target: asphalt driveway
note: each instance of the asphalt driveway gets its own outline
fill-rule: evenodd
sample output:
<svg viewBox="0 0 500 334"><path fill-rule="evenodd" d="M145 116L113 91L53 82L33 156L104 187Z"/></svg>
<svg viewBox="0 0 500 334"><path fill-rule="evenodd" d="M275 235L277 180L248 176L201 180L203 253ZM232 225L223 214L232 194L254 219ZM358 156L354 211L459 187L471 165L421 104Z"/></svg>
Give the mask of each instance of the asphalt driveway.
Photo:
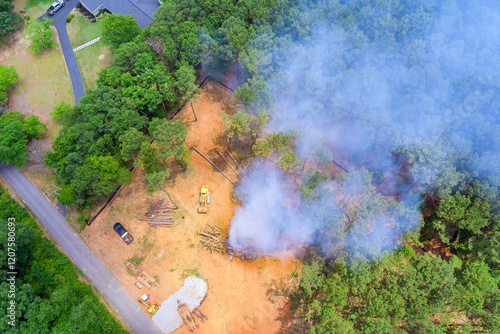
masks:
<svg viewBox="0 0 500 334"><path fill-rule="evenodd" d="M66 4L54 15L50 16L46 13L39 18L41 21L44 17L48 17L53 20L53 23L58 32L60 43L71 80L75 97L75 103L78 104L81 97L85 96L85 93L83 83L70 40L66 28L66 18L74 7L79 3L78 0L67 0Z"/></svg>

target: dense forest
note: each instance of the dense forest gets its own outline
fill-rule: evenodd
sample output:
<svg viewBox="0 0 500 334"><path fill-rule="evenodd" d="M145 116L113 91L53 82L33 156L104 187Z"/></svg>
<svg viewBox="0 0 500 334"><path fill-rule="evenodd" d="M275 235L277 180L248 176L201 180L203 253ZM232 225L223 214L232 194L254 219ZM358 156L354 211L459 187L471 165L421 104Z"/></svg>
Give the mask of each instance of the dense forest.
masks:
<svg viewBox="0 0 500 334"><path fill-rule="evenodd" d="M256 157L251 164L257 172L247 174L236 190L244 206L237 209L229 232L231 246L267 254L304 243L312 244L311 255L305 259L300 284L293 293L295 321L312 333L497 333L500 326L500 255L499 74L499 6L496 2L455 0L438 1L364 0L357 1L259 0L181 1L165 0L148 29L140 30L130 19L109 15L104 36L113 47L114 63L99 73L98 90L91 92L73 109L61 104L54 114L64 126L46 159L65 188L66 201L84 207L105 196L129 179L132 162L146 169L151 192L160 187L168 176L167 163L175 161L182 165L186 158L184 126L164 118L179 102L196 94L195 75L210 75L218 79L230 72L239 86L234 97L246 106L234 115L225 117L229 140L235 149L250 148ZM432 254L422 249L431 241L440 243L452 255ZM282 204L292 197L296 206Z"/></svg>
<svg viewBox="0 0 500 334"><path fill-rule="evenodd" d="M0 332L5 333L100 333L126 333L95 295L91 287L84 283L75 265L53 245L53 243L43 236L40 229L30 216L27 211L11 198L5 189L0 188L0 252L2 260L0 274L1 278L0 289L0 305L5 312L0 321ZM8 272L16 271L15 292L15 319L6 316L11 298L11 290ZM12 243L15 243L15 271L8 268L7 255L12 247ZM15 231L15 242L9 240L9 231ZM16 326L12 326L7 323L13 320Z"/></svg>
<svg viewBox="0 0 500 334"><path fill-rule="evenodd" d="M229 70L242 82L234 95L248 107L227 120L233 145L250 142L256 155L262 157L254 166L259 173L247 175L239 189L244 206L236 210L230 232L231 245L269 253L290 246L290 239L317 244L317 255L328 260L305 261L304 275L296 295L298 317L306 315L312 332L331 333L363 332L368 333L413 332L427 333L476 332L496 332L499 327L499 201L498 136L500 132L497 69L493 69L499 60L495 50L500 37L494 27L500 11L495 2L473 1L256 1L182 2L166 1L145 33L165 40L164 56L171 62L196 59L201 70L214 76ZM417 253L406 245L403 253L392 253L405 242L419 249L431 240L442 242L454 255L446 261ZM282 204L289 196L290 187L282 186L296 180L301 198L299 208L288 208ZM257 135L267 121L265 135Z"/></svg>

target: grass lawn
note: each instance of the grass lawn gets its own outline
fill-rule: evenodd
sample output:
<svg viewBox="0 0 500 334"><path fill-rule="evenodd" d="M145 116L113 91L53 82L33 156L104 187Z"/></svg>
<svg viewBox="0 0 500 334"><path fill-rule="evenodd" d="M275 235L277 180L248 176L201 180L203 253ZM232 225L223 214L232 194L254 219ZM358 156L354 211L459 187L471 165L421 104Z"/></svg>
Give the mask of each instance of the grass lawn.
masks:
<svg viewBox="0 0 500 334"><path fill-rule="evenodd" d="M103 41L101 40L93 44L77 51L75 51L75 56L82 78L85 90L97 89L96 80L99 78L97 74L102 68L107 66L112 59L112 55L109 46ZM76 11L74 19L67 25L68 35L74 48L94 39L102 34L102 21L97 21L96 23L92 23L80 13Z"/></svg>
<svg viewBox="0 0 500 334"><path fill-rule="evenodd" d="M20 0L18 1L13 1L16 6L16 10L17 10L18 6L21 8L18 10L26 10L29 16L32 17L38 17L46 13L49 8L51 4L55 0ZM16 2L20 4L18 5L16 5L16 3Z"/></svg>
<svg viewBox="0 0 500 334"><path fill-rule="evenodd" d="M44 50L37 54L33 54L27 50L29 42L21 39L22 32L18 32L7 45L4 46L0 52L1 65L13 65L19 76L19 79L14 89L9 92L9 109L23 112L27 116L34 114L39 116L41 120L49 127L49 138L54 138L58 131L58 124L52 121L49 114L53 111L54 106L62 102L74 105L74 96L71 82L62 53L59 46Z"/></svg>
<svg viewBox="0 0 500 334"><path fill-rule="evenodd" d="M75 52L75 55L82 78L85 90L93 90L97 89L96 81L98 78L97 72L104 67L108 66L109 62L112 58L112 55L108 45L106 45L103 41L99 41L85 48L79 50Z"/></svg>
<svg viewBox="0 0 500 334"><path fill-rule="evenodd" d="M67 29L73 48L77 47L102 35L102 20L97 21L96 23L92 23L84 16L77 10L73 10L72 12L75 16L70 23L67 23Z"/></svg>

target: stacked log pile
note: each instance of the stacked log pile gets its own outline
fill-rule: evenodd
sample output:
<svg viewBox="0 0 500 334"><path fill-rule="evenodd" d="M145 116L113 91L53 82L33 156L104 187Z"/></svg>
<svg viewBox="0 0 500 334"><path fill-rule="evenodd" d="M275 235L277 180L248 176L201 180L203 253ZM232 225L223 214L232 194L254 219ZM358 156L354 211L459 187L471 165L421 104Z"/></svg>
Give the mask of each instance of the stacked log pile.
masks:
<svg viewBox="0 0 500 334"><path fill-rule="evenodd" d="M227 238L227 234L217 225L213 225L207 224L207 226L202 230L197 233L202 237L200 241L200 245L204 248L208 250L212 253L215 252L219 253L224 254L226 253L226 249L225 245Z"/></svg>
<svg viewBox="0 0 500 334"><path fill-rule="evenodd" d="M139 220L147 221L151 227L157 227L161 226L168 227L172 226L174 223L173 210L178 209L172 201L165 199L155 199L147 202L148 206L143 209L142 216L139 217Z"/></svg>

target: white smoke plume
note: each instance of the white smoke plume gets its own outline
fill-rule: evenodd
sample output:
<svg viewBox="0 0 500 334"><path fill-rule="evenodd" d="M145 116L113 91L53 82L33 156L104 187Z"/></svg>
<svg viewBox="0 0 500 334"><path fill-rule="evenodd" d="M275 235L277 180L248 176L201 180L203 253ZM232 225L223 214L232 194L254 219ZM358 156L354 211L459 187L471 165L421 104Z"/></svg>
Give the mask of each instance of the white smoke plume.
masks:
<svg viewBox="0 0 500 334"><path fill-rule="evenodd" d="M361 28L352 26L349 33L336 22L325 20L310 24L311 34L307 39L299 39L284 47L272 50L269 57L275 60L282 73L271 81L270 88L276 97L267 130L299 133L297 152L303 159L322 142L333 153L346 158L344 162L352 166L345 182L328 181L320 185L322 192L312 203L301 200L297 190L290 185L283 173L267 165L255 164L258 172L245 176L240 187L246 191L231 223L229 245L242 250L249 248L267 255L306 242L316 243L328 255L339 249L349 249L358 254L375 258L399 245L404 234L420 225L421 217L418 212L419 194L410 192L397 156L403 156L407 162L406 179L418 180L419 191L452 187L469 176L489 181L494 187L500 185L500 43L500 1L463 1L438 3L424 2L418 10L407 9L408 20L424 20L421 26L412 21L412 27L421 31L400 36L401 27L390 28L374 40L376 27ZM392 197L382 196L372 189L372 182L361 182L367 172L361 168L385 175ZM367 12L367 20L386 15L389 21L391 13ZM354 198L347 206L344 198L346 192ZM315 16L313 7L308 15ZM431 23L426 24L427 14Z"/></svg>

